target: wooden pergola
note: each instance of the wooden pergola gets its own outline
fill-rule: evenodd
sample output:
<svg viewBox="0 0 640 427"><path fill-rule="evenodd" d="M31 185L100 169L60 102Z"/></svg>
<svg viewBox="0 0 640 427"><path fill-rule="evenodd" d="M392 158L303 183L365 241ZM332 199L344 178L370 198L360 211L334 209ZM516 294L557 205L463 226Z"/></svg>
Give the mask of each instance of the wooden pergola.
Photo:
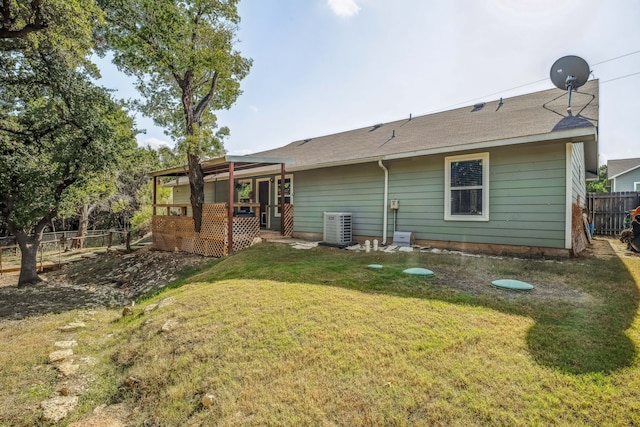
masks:
<svg viewBox="0 0 640 427"><path fill-rule="evenodd" d="M233 221L229 220L234 216L234 176L236 172L273 166L280 165L280 197L279 204L282 210L285 204L285 163L293 163L293 159L287 158L275 158L256 156L240 156L226 155L226 156L204 161L200 163L202 171L204 177L212 175L221 176L228 175L229 190L227 231L228 245L228 253L233 253ZM162 177L175 177L188 176L189 172L188 165L181 166L152 172L150 174L153 180L153 215L156 216L157 196L157 178ZM281 221L281 234L284 235L284 221Z"/></svg>

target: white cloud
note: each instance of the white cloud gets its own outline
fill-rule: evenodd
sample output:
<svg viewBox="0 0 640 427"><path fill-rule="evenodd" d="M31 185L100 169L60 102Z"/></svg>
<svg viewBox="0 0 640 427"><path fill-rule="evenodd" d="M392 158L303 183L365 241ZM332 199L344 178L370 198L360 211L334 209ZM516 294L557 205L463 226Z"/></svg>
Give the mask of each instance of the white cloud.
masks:
<svg viewBox="0 0 640 427"><path fill-rule="evenodd" d="M252 112L257 113L259 111L258 107L254 106L255 105L250 105L249 108Z"/></svg>
<svg viewBox="0 0 640 427"><path fill-rule="evenodd" d="M361 8L357 5L355 0L327 0L328 5L335 14L342 17L350 17L358 14Z"/></svg>
<svg viewBox="0 0 640 427"><path fill-rule="evenodd" d="M165 145L163 146L173 147L174 144L170 141L162 140L157 138L151 137L146 138L138 139L138 145L141 146L148 146L154 149L157 149L161 147L159 146Z"/></svg>

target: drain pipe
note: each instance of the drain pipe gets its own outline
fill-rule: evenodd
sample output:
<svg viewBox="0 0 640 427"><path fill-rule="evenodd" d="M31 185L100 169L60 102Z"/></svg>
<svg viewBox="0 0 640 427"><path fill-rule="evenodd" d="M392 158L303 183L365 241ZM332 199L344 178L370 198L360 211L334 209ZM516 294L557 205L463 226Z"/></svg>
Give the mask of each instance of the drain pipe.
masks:
<svg viewBox="0 0 640 427"><path fill-rule="evenodd" d="M386 245L387 235L387 230L388 214L387 210L388 196L388 189L389 177L388 170L383 163L381 159L378 162L379 167L384 170L385 176L384 189L383 222L383 237L381 245Z"/></svg>

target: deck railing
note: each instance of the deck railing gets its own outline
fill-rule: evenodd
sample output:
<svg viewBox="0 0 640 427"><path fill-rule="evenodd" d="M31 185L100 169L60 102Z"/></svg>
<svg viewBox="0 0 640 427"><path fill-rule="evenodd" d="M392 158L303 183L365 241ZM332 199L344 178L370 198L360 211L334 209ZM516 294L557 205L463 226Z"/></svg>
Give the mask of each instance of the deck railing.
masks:
<svg viewBox="0 0 640 427"><path fill-rule="evenodd" d="M156 213L153 217L152 227L154 248L167 251L181 251L213 257L223 257L229 253L228 229L228 203L223 203L203 204L202 224L200 232L196 232L192 215L187 217L188 205L156 205ZM239 209L232 218L232 252L239 251L252 245L255 239L259 237L260 227L259 204L240 203L233 206Z"/></svg>

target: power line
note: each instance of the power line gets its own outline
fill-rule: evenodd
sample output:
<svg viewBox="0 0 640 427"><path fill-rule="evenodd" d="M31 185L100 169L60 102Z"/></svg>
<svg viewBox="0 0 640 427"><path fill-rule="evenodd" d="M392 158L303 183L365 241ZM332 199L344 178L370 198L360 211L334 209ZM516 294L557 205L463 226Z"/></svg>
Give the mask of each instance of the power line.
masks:
<svg viewBox="0 0 640 427"><path fill-rule="evenodd" d="M615 60L629 56L639 53L640 53L640 50L637 51L631 52L617 57L611 58L597 63L591 64L595 66Z"/></svg>
<svg viewBox="0 0 640 427"><path fill-rule="evenodd" d="M622 79L640 74L640 72L636 72L634 73L633 73L618 77L607 80L600 82L600 84L608 83L609 82Z"/></svg>
<svg viewBox="0 0 640 427"><path fill-rule="evenodd" d="M547 78L539 80L514 87L471 99L463 101L443 107L430 111L424 114L430 114L436 112L442 111L457 106L462 105L478 100L485 99L489 97L531 85L543 82L547 80ZM609 62L629 56L640 53L640 49L636 51L631 52L612 58L610 58L591 65L595 66L600 65ZM640 74L640 72L638 72L600 82L601 84L625 78Z"/></svg>

